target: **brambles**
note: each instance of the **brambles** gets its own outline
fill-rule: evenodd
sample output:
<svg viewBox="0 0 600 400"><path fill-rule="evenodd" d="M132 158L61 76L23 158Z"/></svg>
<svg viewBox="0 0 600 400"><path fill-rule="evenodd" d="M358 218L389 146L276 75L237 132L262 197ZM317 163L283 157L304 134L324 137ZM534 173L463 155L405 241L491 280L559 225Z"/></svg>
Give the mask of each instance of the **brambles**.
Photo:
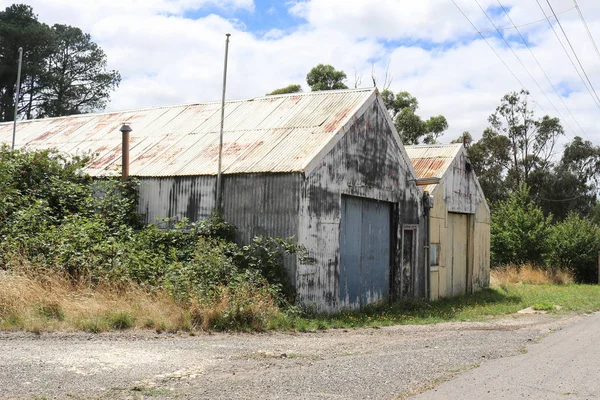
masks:
<svg viewBox="0 0 600 400"><path fill-rule="evenodd" d="M45 303L44 297L29 301L16 291L6 291L0 298L0 326L14 320L14 326L26 327L32 320L38 324L71 325L94 332L110 329L126 329L136 326L152 326L159 330L175 330L195 324L206 329L266 329L270 318L282 312L279 307L294 297L283 263L283 254L303 253L303 249L290 239L257 237L247 246L235 244L236 229L216 214L198 223L166 219L144 227L136 210L136 182L122 183L116 180L93 180L80 171L89 158L70 158L53 151L11 151L5 146L0 148L0 177L5 184L0 187L0 269L5 271L0 280L5 289L16 282L36 289L26 291L55 297L54 303ZM173 304L175 322L169 317L151 316L149 309L135 310L121 302L133 293L132 305L143 301L151 310L154 296ZM90 310L91 316L82 317L86 313L70 307L72 295L86 293L101 300Z"/></svg>

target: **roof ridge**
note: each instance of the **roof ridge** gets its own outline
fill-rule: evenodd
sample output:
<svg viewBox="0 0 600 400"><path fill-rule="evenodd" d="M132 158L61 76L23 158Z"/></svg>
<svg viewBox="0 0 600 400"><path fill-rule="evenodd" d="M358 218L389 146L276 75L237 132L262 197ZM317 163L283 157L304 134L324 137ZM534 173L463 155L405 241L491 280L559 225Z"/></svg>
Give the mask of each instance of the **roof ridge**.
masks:
<svg viewBox="0 0 600 400"><path fill-rule="evenodd" d="M177 104L154 106L119 110L95 112L96 113L86 113L55 117L17 121L17 124L26 123L31 123L42 120L56 120L68 118L81 118L117 114L164 109L169 108L186 107L215 104L217 105L221 104L221 100L211 100L209 101L203 101ZM353 88L351 89L344 89L304 92L291 93L287 94L267 95L247 98L231 99L225 101L226 104L247 102L252 101L260 101L281 98L299 96L319 96L349 93L373 92L377 88ZM7 122L0 122L0 126L7 124L13 125L13 121Z"/></svg>

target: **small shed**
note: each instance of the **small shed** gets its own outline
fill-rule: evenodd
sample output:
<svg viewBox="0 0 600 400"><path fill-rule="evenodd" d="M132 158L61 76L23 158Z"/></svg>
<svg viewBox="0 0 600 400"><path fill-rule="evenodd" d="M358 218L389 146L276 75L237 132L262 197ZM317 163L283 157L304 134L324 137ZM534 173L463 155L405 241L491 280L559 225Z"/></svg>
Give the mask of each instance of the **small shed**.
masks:
<svg viewBox="0 0 600 400"><path fill-rule="evenodd" d="M433 197L433 205L429 217L430 233L429 254L430 270L429 287L431 299L464 295L489 286L490 252L490 210L468 157L467 149L462 143L448 145L429 145L407 146L407 152L419 178L439 178L439 183L426 185L422 188Z"/></svg>
<svg viewBox="0 0 600 400"><path fill-rule="evenodd" d="M424 297L426 289L422 191L415 183L416 175L377 89L359 89L270 96L226 102L222 163L223 169L222 216L238 228L241 242L246 244L256 235L293 236L308 249L313 262L302 265L297 259L288 259L285 267L302 303L322 311L357 308L372 302L398 298ZM187 218L194 222L208 217L215 208L221 106L219 101L185 105L25 121L18 122L16 148L55 148L67 154L91 153L96 155L86 171L97 178L119 174L121 161L121 123L128 123L132 129L130 140L130 175L139 178L139 210L148 224L160 217ZM0 124L0 142L11 143L12 123Z"/></svg>

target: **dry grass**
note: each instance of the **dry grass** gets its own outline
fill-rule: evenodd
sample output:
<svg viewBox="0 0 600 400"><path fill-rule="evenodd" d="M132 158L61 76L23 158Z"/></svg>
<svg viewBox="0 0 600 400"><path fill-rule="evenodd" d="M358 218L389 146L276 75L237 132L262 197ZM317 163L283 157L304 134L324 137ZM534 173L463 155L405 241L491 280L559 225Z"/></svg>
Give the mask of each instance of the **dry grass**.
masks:
<svg viewBox="0 0 600 400"><path fill-rule="evenodd" d="M201 302L195 300L192 305L190 313L193 324L204 329L233 330L263 330L277 320L283 316L273 297L263 288L258 288L249 284L244 284L233 287L220 286L215 290L215 294Z"/></svg>
<svg viewBox="0 0 600 400"><path fill-rule="evenodd" d="M23 267L15 271L0 271L0 329L19 329L39 333L45 331L68 330L81 330L93 332L139 328L173 332L197 329L212 330L264 330L277 327L286 318L267 288L249 283L243 283L229 287L216 287L212 296L183 302L177 301L166 291L149 291L133 282L100 284L82 283L74 284L68 277L51 270L30 269Z"/></svg>
<svg viewBox="0 0 600 400"><path fill-rule="evenodd" d="M569 271L554 269L540 269L528 264L520 266L510 265L498 268L492 269L491 274L491 286L511 284L531 284L535 285L546 284L565 284L574 283L573 274Z"/></svg>
<svg viewBox="0 0 600 400"><path fill-rule="evenodd" d="M53 330L75 329L98 332L114 329L141 328L153 328L159 331L165 330L170 331L190 329L190 318L186 308L177 302L166 292L151 293L134 283L92 285L88 283L73 284L66 277L52 271L34 272L23 269L18 272L0 271L0 329L22 329L34 332Z"/></svg>

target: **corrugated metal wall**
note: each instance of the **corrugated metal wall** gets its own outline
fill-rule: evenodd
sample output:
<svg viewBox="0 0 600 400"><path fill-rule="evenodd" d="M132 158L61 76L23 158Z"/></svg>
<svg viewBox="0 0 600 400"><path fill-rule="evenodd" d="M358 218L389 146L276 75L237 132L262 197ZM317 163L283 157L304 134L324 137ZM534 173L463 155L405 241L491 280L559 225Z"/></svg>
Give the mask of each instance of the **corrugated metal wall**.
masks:
<svg viewBox="0 0 600 400"><path fill-rule="evenodd" d="M138 209L146 223L155 223L157 219L168 218L187 218L192 222L204 219L210 215L214 208L215 201L214 194L216 177L212 176L196 176L192 177L140 178Z"/></svg>
<svg viewBox="0 0 600 400"><path fill-rule="evenodd" d="M306 178L302 190L299 239L310 251L311 256L316 260L315 264L298 266L297 287L300 300L306 304L315 306L324 311L330 311L361 306L358 302L353 302L340 296L340 252L341 196L348 195L394 203L392 257L390 276L394 277L391 296L395 298L410 296L424 297L424 277L423 252L424 234L421 201L422 193L415 185L409 159L404 156L399 143L394 137L383 108L375 101L366 107L363 114L356 115L353 124L347 129L345 134L321 162ZM411 277L410 290L402 290L399 279L404 275L401 269L401 244L399 238L403 224L415 224L419 226L414 274L407 274ZM370 300L385 300L381 297Z"/></svg>
<svg viewBox="0 0 600 400"><path fill-rule="evenodd" d="M298 172L287 174L244 174L223 176L223 218L237 227L240 242L245 244L250 242L254 236L264 235L286 237L297 236L299 213L299 197L301 176ZM141 178L139 190L139 211L143 216L146 223L154 223L160 218L187 218L192 222L207 218L214 211L216 180L216 176ZM296 276L296 257L286 257L286 267L293 284Z"/></svg>

